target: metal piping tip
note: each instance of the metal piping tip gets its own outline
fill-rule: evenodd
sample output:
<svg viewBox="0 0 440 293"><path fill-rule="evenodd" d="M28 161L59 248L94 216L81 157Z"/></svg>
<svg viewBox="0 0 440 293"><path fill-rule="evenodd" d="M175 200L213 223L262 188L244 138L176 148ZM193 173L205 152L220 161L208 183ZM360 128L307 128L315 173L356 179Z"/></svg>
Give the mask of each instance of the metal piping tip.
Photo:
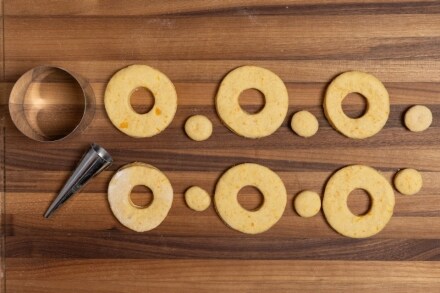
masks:
<svg viewBox="0 0 440 293"><path fill-rule="evenodd" d="M83 156L76 168L59 193L53 201L43 216L47 218L58 208L73 195L79 192L90 180L112 164L113 160L109 153L102 147L96 144L92 144L90 148Z"/></svg>

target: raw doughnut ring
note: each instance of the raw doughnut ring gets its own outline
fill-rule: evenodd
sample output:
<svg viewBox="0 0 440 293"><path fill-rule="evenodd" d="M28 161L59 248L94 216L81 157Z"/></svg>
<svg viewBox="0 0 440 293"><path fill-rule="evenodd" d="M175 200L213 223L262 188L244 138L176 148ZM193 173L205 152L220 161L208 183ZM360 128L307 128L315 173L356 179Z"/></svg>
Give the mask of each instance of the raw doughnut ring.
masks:
<svg viewBox="0 0 440 293"><path fill-rule="evenodd" d="M366 166L358 165L352 165L341 169L331 176L326 186L323 201L323 211L328 222L336 231L345 236L355 238L363 238L371 236L381 231L386 225L392 217L395 201L393 189L386 179L378 172L374 169ZM353 214L349 209L347 205L347 199L350 193L356 189L363 189L367 191L371 198L372 204L370 209L365 215L359 216Z"/></svg>
<svg viewBox="0 0 440 293"><path fill-rule="evenodd" d="M106 111L111 121L116 128L128 135L134 137L151 137L163 131L172 121L177 109L177 95L174 86L167 76L155 69L145 65L131 65L115 73L106 87L104 103ZM154 96L155 102L154 107L148 112L144 114L140 114L134 111L130 103L131 94L139 87L144 87L150 90Z"/></svg>
<svg viewBox="0 0 440 293"><path fill-rule="evenodd" d="M341 133L350 138L361 139L372 136L379 132L384 126L388 118L390 110L389 96L387 91L383 84L377 78L370 74L356 71L352 71L343 73L335 78L328 87L326 93L324 101L324 107L325 115L333 127ZM342 101L348 94L354 92L359 93L365 97L367 101L367 110L365 114L358 118L353 119L347 116L342 109Z"/></svg>
<svg viewBox="0 0 440 293"><path fill-rule="evenodd" d="M246 163L232 167L221 176L216 186L215 195L215 206L219 215L227 225L234 229L244 233L253 234L261 233L272 227L281 217L285 209L287 198L286 189L281 179L277 174L266 167L257 164ZM242 207L238 201L237 196L240 190L244 187L249 185L258 188L264 197L264 201L261 207L255 211L249 211Z"/></svg>
<svg viewBox="0 0 440 293"><path fill-rule="evenodd" d="M249 138L258 138L268 136L277 130L281 125L287 113L288 107L288 92L282 80L274 73L264 68L253 66L244 66L233 70L222 80L216 98L216 107L218 114L225 125L231 130L237 134ZM255 114L250 114L243 110L239 103L239 96L244 90L252 88L257 89L263 93L265 97L265 105L261 111Z"/></svg>
<svg viewBox="0 0 440 293"><path fill-rule="evenodd" d="M173 199L173 190L171 184L165 175L161 171L150 165L136 162L125 166L118 170L109 183L108 192L108 198L112 212L119 221L122 224L128 228L138 232L142 232L154 229L165 219L171 207ZM148 207L144 208L138 206L133 203L130 198L130 194L133 188L138 185L143 185L149 187L153 194L153 201Z"/></svg>

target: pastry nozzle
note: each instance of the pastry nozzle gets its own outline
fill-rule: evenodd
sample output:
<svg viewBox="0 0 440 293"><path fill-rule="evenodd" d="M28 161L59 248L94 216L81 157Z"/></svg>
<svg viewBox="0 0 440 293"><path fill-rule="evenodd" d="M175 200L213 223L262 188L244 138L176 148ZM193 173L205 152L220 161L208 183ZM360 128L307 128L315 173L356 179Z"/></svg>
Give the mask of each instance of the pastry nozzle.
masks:
<svg viewBox="0 0 440 293"><path fill-rule="evenodd" d="M90 148L83 156L76 168L59 193L49 207L44 215L46 219L59 207L73 195L80 191L93 177L97 175L109 166L110 166L113 160L109 153L103 148L97 144L92 144Z"/></svg>

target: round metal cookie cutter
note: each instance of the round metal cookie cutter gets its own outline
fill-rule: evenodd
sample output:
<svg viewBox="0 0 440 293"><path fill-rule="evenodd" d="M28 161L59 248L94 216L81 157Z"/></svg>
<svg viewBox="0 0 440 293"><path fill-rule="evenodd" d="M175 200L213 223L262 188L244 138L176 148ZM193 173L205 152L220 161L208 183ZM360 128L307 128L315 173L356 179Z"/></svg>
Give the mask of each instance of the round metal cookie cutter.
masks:
<svg viewBox="0 0 440 293"><path fill-rule="evenodd" d="M60 67L42 65L31 69L22 75L17 81L12 89L9 99L9 111L13 122L18 129L26 136L34 140L44 142L51 142L63 140L85 130L92 120L95 112L96 104L93 90L87 81L79 75ZM28 90L32 83L35 82L42 81L44 78L58 71L73 79L81 87L83 98L81 102L82 111L82 115L75 127L72 127L68 133L57 136L46 135L39 130L37 125L29 120L25 112L25 101ZM64 115L62 112L57 115ZM45 108L44 103L41 107ZM31 104L34 103L32 99Z"/></svg>

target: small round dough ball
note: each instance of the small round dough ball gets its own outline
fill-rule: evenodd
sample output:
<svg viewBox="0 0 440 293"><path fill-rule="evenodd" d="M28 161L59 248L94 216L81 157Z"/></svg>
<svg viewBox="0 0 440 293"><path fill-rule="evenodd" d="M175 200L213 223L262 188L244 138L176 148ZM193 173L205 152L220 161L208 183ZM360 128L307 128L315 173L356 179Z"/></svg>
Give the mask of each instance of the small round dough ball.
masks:
<svg viewBox="0 0 440 293"><path fill-rule="evenodd" d="M294 200L294 206L297 213L302 217L308 218L314 216L320 211L321 207L321 199L318 193L311 191L305 190L307 191L303 191L296 196Z"/></svg>
<svg viewBox="0 0 440 293"><path fill-rule="evenodd" d="M305 137L310 137L314 135L318 130L319 126L318 121L314 115L307 111L299 111L293 115L291 122L291 127L294 132L300 136Z"/></svg>
<svg viewBox="0 0 440 293"><path fill-rule="evenodd" d="M189 138L196 141L202 141L206 140L212 135L213 127L211 122L206 116L200 115L194 115L187 119L186 123L185 124L185 131Z"/></svg>
<svg viewBox="0 0 440 293"><path fill-rule="evenodd" d="M394 179L394 184L397 190L401 193L405 195L413 195L420 191L420 188L421 190L423 184L423 180L421 174L417 170L413 169L403 169L397 173Z"/></svg>
<svg viewBox="0 0 440 293"><path fill-rule="evenodd" d="M203 189L197 186L191 186L185 193L185 200L188 207L196 211L203 211L207 209L210 205L211 203L211 198L209 194Z"/></svg>
<svg viewBox="0 0 440 293"><path fill-rule="evenodd" d="M428 107L420 105L415 105L410 108L406 113L404 119L405 124L408 129L413 132L420 132L426 130L431 125L433 117L432 118L432 113Z"/></svg>

